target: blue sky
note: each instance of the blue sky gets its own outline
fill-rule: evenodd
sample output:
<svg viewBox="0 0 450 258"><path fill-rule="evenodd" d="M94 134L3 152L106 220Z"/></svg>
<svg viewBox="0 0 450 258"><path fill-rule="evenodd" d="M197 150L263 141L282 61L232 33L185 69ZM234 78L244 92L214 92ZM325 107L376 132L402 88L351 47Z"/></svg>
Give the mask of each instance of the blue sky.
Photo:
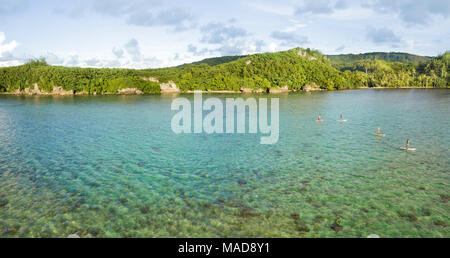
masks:
<svg viewBox="0 0 450 258"><path fill-rule="evenodd" d="M68 0L64 1L50 0L0 0L0 66L18 65L31 58L45 57L50 64L57 65L89 67L110 67L153 68L177 65L216 56L235 55L284 50L300 46L317 49L326 54L359 53L378 51L408 52L414 54L434 56L450 49L450 0L415 1L411 0L332 0L328 1L284 0L279 1L253 0L242 1L234 0L185 0L181 1L161 0Z"/></svg>

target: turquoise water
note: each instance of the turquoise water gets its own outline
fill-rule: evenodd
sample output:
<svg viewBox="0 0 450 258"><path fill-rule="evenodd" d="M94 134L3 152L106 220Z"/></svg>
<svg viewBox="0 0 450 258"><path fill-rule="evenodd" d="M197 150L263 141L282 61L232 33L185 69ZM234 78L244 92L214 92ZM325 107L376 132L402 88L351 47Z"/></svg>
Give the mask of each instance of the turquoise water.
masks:
<svg viewBox="0 0 450 258"><path fill-rule="evenodd" d="M370 233L384 237L450 237L449 149L450 141L450 89L403 89L399 90L363 90L272 95L206 95L202 97L280 97L280 141L275 145L259 145L260 135L217 134L175 135L171 130L171 101L176 96L106 96L46 97L0 96L0 237L65 237L73 233L83 237L367 237ZM399 151L408 137L418 152ZM372 135L379 125L387 136L383 138ZM319 112L326 121L320 125L314 122ZM337 122L341 112L348 123ZM193 100L192 95L182 96Z"/></svg>

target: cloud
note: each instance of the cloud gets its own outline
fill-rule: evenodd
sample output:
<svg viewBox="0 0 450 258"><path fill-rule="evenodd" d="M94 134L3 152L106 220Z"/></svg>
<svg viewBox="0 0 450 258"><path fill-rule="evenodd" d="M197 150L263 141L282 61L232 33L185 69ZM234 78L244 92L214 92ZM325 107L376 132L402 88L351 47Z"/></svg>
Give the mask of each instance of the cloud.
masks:
<svg viewBox="0 0 450 258"><path fill-rule="evenodd" d="M185 10L180 8L174 8L166 10L165 10L161 12L157 15L157 18L159 22L158 24L163 25L167 25L174 26L178 29L182 28L187 27L186 23L195 19L192 15Z"/></svg>
<svg viewBox="0 0 450 258"><path fill-rule="evenodd" d="M214 53L218 53L222 56L226 56L239 55L246 54L251 51L250 50L250 46L247 41L242 40L240 41L223 45L218 48L212 50L211 52Z"/></svg>
<svg viewBox="0 0 450 258"><path fill-rule="evenodd" d="M349 3L345 0L340 0L336 2L335 7L337 9L346 9L350 7Z"/></svg>
<svg viewBox="0 0 450 258"><path fill-rule="evenodd" d="M194 25L195 17L186 10L179 7L171 7L165 8L162 0L130 0L126 1L118 0L92 0L87 2L78 0L69 5L64 5L54 8L54 13L61 14L71 18L79 18L84 16L89 12L98 13L104 15L111 16L115 18L123 18L128 24L132 25L148 27L161 26L167 26L171 27L176 31L186 30L195 26Z"/></svg>
<svg viewBox="0 0 450 258"><path fill-rule="evenodd" d="M188 52L195 56L216 55L226 56L243 55L258 52L262 52L264 47L268 46L263 40L245 39L238 39L240 40L230 42L226 42L218 47L204 48L199 48L191 43L188 47Z"/></svg>
<svg viewBox="0 0 450 258"><path fill-rule="evenodd" d="M89 66L95 67L99 65L101 61L102 60L100 60L97 58L92 58L85 61L85 63Z"/></svg>
<svg viewBox="0 0 450 258"><path fill-rule="evenodd" d="M93 12L105 15L116 17L124 16L134 12L137 10L149 10L159 6L162 4L162 0L130 0L126 1L120 0L91 0L87 1L83 0L72 0L71 2L62 4L57 6L53 9L53 13L57 14L61 14L70 18L79 18L84 16L90 12Z"/></svg>
<svg viewBox="0 0 450 258"><path fill-rule="evenodd" d="M159 7L163 4L163 0L129 0L125 1L121 0L90 0L91 4L92 2L91 8L95 11L106 15L115 16L120 16L132 13L138 10L151 10L155 8Z"/></svg>
<svg viewBox="0 0 450 258"><path fill-rule="evenodd" d="M67 6L61 7L56 7L53 9L53 13L56 14L63 15L67 17L75 19L78 18L85 16L86 13L88 9L86 5L81 1L79 0L74 0L76 1L72 1L70 8L67 8Z"/></svg>
<svg viewBox="0 0 450 258"><path fill-rule="evenodd" d="M3 67L16 66L20 65L24 62L18 59L6 59L0 58L0 67Z"/></svg>
<svg viewBox="0 0 450 258"><path fill-rule="evenodd" d="M228 25L221 23L210 23L200 28L202 35L200 39L200 43L211 45L214 46L200 48L191 44L188 47L188 52L195 56L215 55L219 54L224 56L248 54L257 51L261 51L262 47L265 46L265 42L261 40L251 39L249 33L243 28L233 25Z"/></svg>
<svg viewBox="0 0 450 258"><path fill-rule="evenodd" d="M347 10L354 10L361 9L370 10L378 14L393 14L401 19L405 23L408 25L426 25L432 22L437 17L442 17L446 19L450 17L450 1L446 0L428 0L424 1L406 0L365 0L361 3L351 3L347 0L325 0L305 1L307 0L301 2L299 6L295 10L295 15L329 15L339 13L338 11Z"/></svg>
<svg viewBox="0 0 450 258"><path fill-rule="evenodd" d="M267 46L266 42L262 40L256 40L256 42L255 40L251 46L252 49L257 52L261 52L263 49L263 48Z"/></svg>
<svg viewBox="0 0 450 258"><path fill-rule="evenodd" d="M251 38L251 34L246 31L245 29L231 24L227 25L219 22L215 23L210 23L200 28L200 32L202 33L200 40L201 44L213 45L208 47L198 47L191 44L188 47L188 52L195 56L216 55L228 56L233 55L242 55L262 51L262 48L267 44L262 40ZM233 24L237 21L233 20Z"/></svg>
<svg viewBox="0 0 450 258"><path fill-rule="evenodd" d="M210 52L210 50L208 48L198 49L199 48L193 45L194 44L189 44L188 47L188 52L193 54L195 56L202 56Z"/></svg>
<svg viewBox="0 0 450 258"><path fill-rule="evenodd" d="M200 29L204 36L201 38L201 42L211 44L220 44L229 41L236 40L234 39L245 37L249 35L245 29L237 27L232 25L228 26L221 23L210 23Z"/></svg>
<svg viewBox="0 0 450 258"><path fill-rule="evenodd" d="M142 54L138 40L133 38L124 44L122 48L113 48L114 59L110 59L101 57L84 57L73 50L67 55L60 56L52 52L48 52L40 56L40 58L45 58L48 64L53 65L62 65L72 67L100 67L129 68L134 68L139 69L143 68L160 67L164 62L152 56L146 56ZM0 32L0 67L7 66L20 65L37 56L26 56L18 57L13 55L12 50L19 44L14 41L6 42L5 33ZM180 55L176 54L173 60L180 59Z"/></svg>
<svg viewBox="0 0 450 258"><path fill-rule="evenodd" d="M122 65L120 61L118 60L109 60L111 61L107 61L103 66L103 67L118 68L122 67Z"/></svg>
<svg viewBox="0 0 450 258"><path fill-rule="evenodd" d="M11 61L16 59L12 53L10 52L5 52L1 55L0 56L0 61L2 62L7 61Z"/></svg>
<svg viewBox="0 0 450 258"><path fill-rule="evenodd" d="M114 47L112 51L112 52L115 56L115 57L119 59L123 57L124 53L123 49Z"/></svg>
<svg viewBox="0 0 450 258"><path fill-rule="evenodd" d="M367 39L373 43L378 44L385 44L389 45L393 47L398 47L399 43L401 43L402 39L398 36L391 30L387 28L379 28L379 29L372 27L368 26L366 35Z"/></svg>
<svg viewBox="0 0 450 258"><path fill-rule="evenodd" d="M133 38L134 39L129 40L124 46L125 51L131 56L133 61L140 61L141 59L141 54L139 44L137 40Z"/></svg>
<svg viewBox="0 0 450 258"><path fill-rule="evenodd" d="M312 1L303 1L302 5L298 7L294 10L296 15L311 14L329 14L333 13L337 9L345 9L349 7L349 6L346 0L331 1L327 0L316 0Z"/></svg>
<svg viewBox="0 0 450 258"><path fill-rule="evenodd" d="M270 36L275 39L281 41L281 45L286 46L299 46L305 44L309 42L308 37L301 35L298 33L293 32L277 31L273 31Z"/></svg>
<svg viewBox="0 0 450 258"><path fill-rule="evenodd" d="M244 4L255 10L264 12L268 14L283 16L289 16L293 15L294 11L292 7L288 5L282 5L278 3L274 3L274 1L242 1L243 3Z"/></svg>
<svg viewBox="0 0 450 258"><path fill-rule="evenodd" d="M0 0L0 17L2 16L13 15L20 12L25 10L28 6L30 1L28 0Z"/></svg>
<svg viewBox="0 0 450 258"><path fill-rule="evenodd" d="M171 61L178 61L182 59L179 53L175 53L173 56L173 57L170 58Z"/></svg>
<svg viewBox="0 0 450 258"><path fill-rule="evenodd" d="M10 54L19 44L14 40L8 43L4 42L6 41L6 36L4 32L0 32L0 57L3 57L3 55Z"/></svg>
<svg viewBox="0 0 450 258"><path fill-rule="evenodd" d="M305 28L308 26L305 24L303 24L296 20L295 19L291 19L290 22L293 23L293 24L284 29L283 32L291 32L298 31L300 29Z"/></svg>
<svg viewBox="0 0 450 258"><path fill-rule="evenodd" d="M79 56L77 55L71 55L65 63L66 66L73 66L71 67L79 66L80 62L79 60Z"/></svg>
<svg viewBox="0 0 450 258"><path fill-rule="evenodd" d="M190 21L194 21L194 17L189 13L183 9L179 8L173 8L169 9L163 10L156 14L148 10L138 10L130 14L127 20L127 23L133 25L149 27L156 26L171 26L177 31L185 30L193 26Z"/></svg>
<svg viewBox="0 0 450 258"><path fill-rule="evenodd" d="M116 59L112 60L100 60L95 66L108 67L116 67L139 68L148 68L156 66L160 66L164 62L152 56L147 56L143 54L141 50L139 40L132 38L124 44L122 48L114 47L112 51ZM87 60L85 63L89 65Z"/></svg>
<svg viewBox="0 0 450 258"><path fill-rule="evenodd" d="M119 0L91 0L92 5L91 8L95 11L102 14L106 15L115 16L120 16L130 11L133 7L136 8L137 1L134 1L130 0L126 2Z"/></svg>
<svg viewBox="0 0 450 258"><path fill-rule="evenodd" d="M0 67L11 66L16 66L22 64L23 62L27 60L23 58L19 58L15 56L10 52L4 52L3 55L0 56Z"/></svg>
<svg viewBox="0 0 450 258"><path fill-rule="evenodd" d="M450 15L450 1L446 0L430 0L424 1L402 0L393 1L391 0L374 0L370 1L366 1L362 6L373 9L374 11L381 12L395 13L402 21L409 25L426 25L433 21L436 16L440 16L447 19Z"/></svg>
<svg viewBox="0 0 450 258"><path fill-rule="evenodd" d="M46 60L48 64L53 65L62 65L64 62L64 58L62 58L51 52L48 52L47 54L43 56Z"/></svg>
<svg viewBox="0 0 450 258"><path fill-rule="evenodd" d="M342 45L334 50L337 52L340 52L344 50L346 48L345 45Z"/></svg>

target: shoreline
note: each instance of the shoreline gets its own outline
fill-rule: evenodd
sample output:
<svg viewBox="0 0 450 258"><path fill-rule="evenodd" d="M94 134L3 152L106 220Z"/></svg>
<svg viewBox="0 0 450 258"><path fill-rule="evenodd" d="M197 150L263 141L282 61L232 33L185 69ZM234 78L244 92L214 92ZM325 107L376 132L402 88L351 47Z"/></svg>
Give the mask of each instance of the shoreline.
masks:
<svg viewBox="0 0 450 258"><path fill-rule="evenodd" d="M109 93L97 94L99 93L90 94L86 92L77 92L73 93L63 92L40 92L36 93L24 92L16 92L18 91L10 92L0 92L0 95L27 96L102 96L109 95L126 96L149 95L189 94L193 94L197 92L201 92L203 94L272 94L301 93L306 93L326 91L340 91L355 90L372 89L376 90L393 89L450 89L450 87L358 87L354 88L335 90L320 89L302 90L289 90L285 89L281 90L277 89L273 89L268 91L262 91L258 90L250 91L243 90L239 91L225 90L210 90L194 91L190 90L186 91L162 91L159 93L146 93L138 92L116 93Z"/></svg>

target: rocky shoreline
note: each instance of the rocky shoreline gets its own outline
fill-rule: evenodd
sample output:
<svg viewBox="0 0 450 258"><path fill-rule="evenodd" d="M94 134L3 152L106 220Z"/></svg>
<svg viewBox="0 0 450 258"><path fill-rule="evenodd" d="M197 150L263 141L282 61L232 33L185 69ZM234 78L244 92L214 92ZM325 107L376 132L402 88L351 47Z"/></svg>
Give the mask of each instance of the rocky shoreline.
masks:
<svg viewBox="0 0 450 258"><path fill-rule="evenodd" d="M170 82L160 84L161 90L160 94L179 94L183 93L192 94L197 92L201 92L205 94L252 94L256 93L261 94L278 94L298 92L328 91L324 89L320 89L317 85L307 86L302 90L291 90L286 87L276 88L272 88L267 91L260 89L241 88L240 91L226 90L209 90L195 91L191 90L185 91L180 90L173 81L168 81ZM128 88L120 89L114 93L103 93L75 92L72 90L64 90L63 87L58 86L53 88L52 92L47 92L40 89L36 83L34 83L32 88L26 88L23 90L18 90L11 92L0 92L0 95L11 95L34 96L66 96L89 95L153 95L159 93L149 94L145 93L136 88ZM432 87L394 87L396 88L388 87L356 87L358 88L346 89L344 90L373 89L432 89Z"/></svg>

